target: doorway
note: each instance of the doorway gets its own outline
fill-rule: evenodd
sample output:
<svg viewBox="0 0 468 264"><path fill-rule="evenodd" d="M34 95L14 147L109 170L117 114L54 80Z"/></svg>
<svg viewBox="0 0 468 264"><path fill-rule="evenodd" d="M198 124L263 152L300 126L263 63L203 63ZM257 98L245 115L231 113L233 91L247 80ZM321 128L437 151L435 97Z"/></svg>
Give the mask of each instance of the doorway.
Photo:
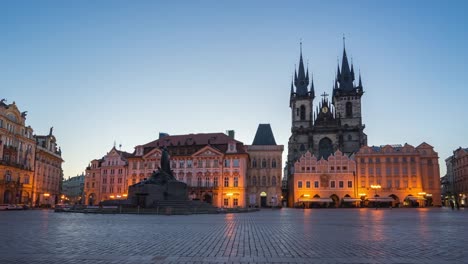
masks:
<svg viewBox="0 0 468 264"><path fill-rule="evenodd" d="M267 194L265 192L261 192L260 197L261 197L260 206L263 207L267 207Z"/></svg>

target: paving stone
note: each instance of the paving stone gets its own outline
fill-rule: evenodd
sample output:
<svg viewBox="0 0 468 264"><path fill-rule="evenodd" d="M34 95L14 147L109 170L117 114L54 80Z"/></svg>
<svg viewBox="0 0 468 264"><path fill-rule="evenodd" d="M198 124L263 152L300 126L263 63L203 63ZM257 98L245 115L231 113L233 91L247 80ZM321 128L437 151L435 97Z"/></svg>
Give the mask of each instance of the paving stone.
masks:
<svg viewBox="0 0 468 264"><path fill-rule="evenodd" d="M253 213L233 214L169 216L153 215L111 215L64 213L56 213L46 210L0 212L0 263L101 263L105 264L124 263L317 263L361 263L365 264L382 263L464 263L468 258L468 253L464 246L468 241L467 210L453 211L446 208L423 208L419 209L325 209L307 210L295 209L265 210Z"/></svg>

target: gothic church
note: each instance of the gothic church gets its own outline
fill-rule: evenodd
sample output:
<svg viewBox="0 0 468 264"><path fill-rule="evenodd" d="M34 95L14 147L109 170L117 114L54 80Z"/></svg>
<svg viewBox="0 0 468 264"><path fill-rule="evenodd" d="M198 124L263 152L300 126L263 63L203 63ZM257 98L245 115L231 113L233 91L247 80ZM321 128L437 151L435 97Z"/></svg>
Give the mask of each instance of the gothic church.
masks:
<svg viewBox="0 0 468 264"><path fill-rule="evenodd" d="M315 90L312 75L312 73L309 78L309 69L305 70L302 54L302 43L301 45L300 56L298 69L294 72L294 80L291 84L290 101L292 124L291 130L292 134L289 139L288 146L288 174L291 174L295 163L305 152L309 151L319 158L327 159L333 153L338 150L348 155L351 155L359 150L362 146L367 145L367 137L363 130L366 127L362 124L361 103L361 98L364 93L360 73L357 85L355 82L355 74L353 65L349 65L345 47L343 49L343 53L341 69L339 63L332 91L331 101L327 98L328 94L324 93L321 96L322 98L314 110Z"/></svg>

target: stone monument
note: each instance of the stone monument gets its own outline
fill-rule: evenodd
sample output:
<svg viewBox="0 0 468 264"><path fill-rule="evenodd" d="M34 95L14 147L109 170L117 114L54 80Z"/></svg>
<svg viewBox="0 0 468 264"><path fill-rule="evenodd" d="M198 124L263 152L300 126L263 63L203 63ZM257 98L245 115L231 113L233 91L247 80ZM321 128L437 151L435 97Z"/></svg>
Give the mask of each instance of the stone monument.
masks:
<svg viewBox="0 0 468 264"><path fill-rule="evenodd" d="M170 169L170 156L165 146L162 150L161 164L157 171L154 171L150 178L130 186L129 187L129 198L132 204L148 208L155 207L159 201L188 201L188 191L186 183L181 182L176 179Z"/></svg>

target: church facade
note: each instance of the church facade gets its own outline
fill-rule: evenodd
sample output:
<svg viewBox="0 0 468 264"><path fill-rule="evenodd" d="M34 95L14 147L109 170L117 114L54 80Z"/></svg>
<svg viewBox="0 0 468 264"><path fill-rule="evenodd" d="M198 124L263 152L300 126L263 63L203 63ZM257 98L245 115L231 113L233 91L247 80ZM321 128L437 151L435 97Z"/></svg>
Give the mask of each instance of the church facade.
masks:
<svg viewBox="0 0 468 264"><path fill-rule="evenodd" d="M343 51L341 66L338 64L330 100L327 93L323 93L318 103L314 105L315 95L315 89L312 76L304 66L301 43L301 48L298 68L294 74L294 79L291 83L290 97L291 119L291 135L288 142L287 174L289 190L293 190L294 165L307 151L319 159L326 159L337 151L349 156L356 152L363 146L367 145L367 136L364 132L365 126L362 121L361 100L364 92L360 74L357 82L355 78L354 66L349 64L345 47ZM288 205L292 205L294 196L290 193Z"/></svg>

